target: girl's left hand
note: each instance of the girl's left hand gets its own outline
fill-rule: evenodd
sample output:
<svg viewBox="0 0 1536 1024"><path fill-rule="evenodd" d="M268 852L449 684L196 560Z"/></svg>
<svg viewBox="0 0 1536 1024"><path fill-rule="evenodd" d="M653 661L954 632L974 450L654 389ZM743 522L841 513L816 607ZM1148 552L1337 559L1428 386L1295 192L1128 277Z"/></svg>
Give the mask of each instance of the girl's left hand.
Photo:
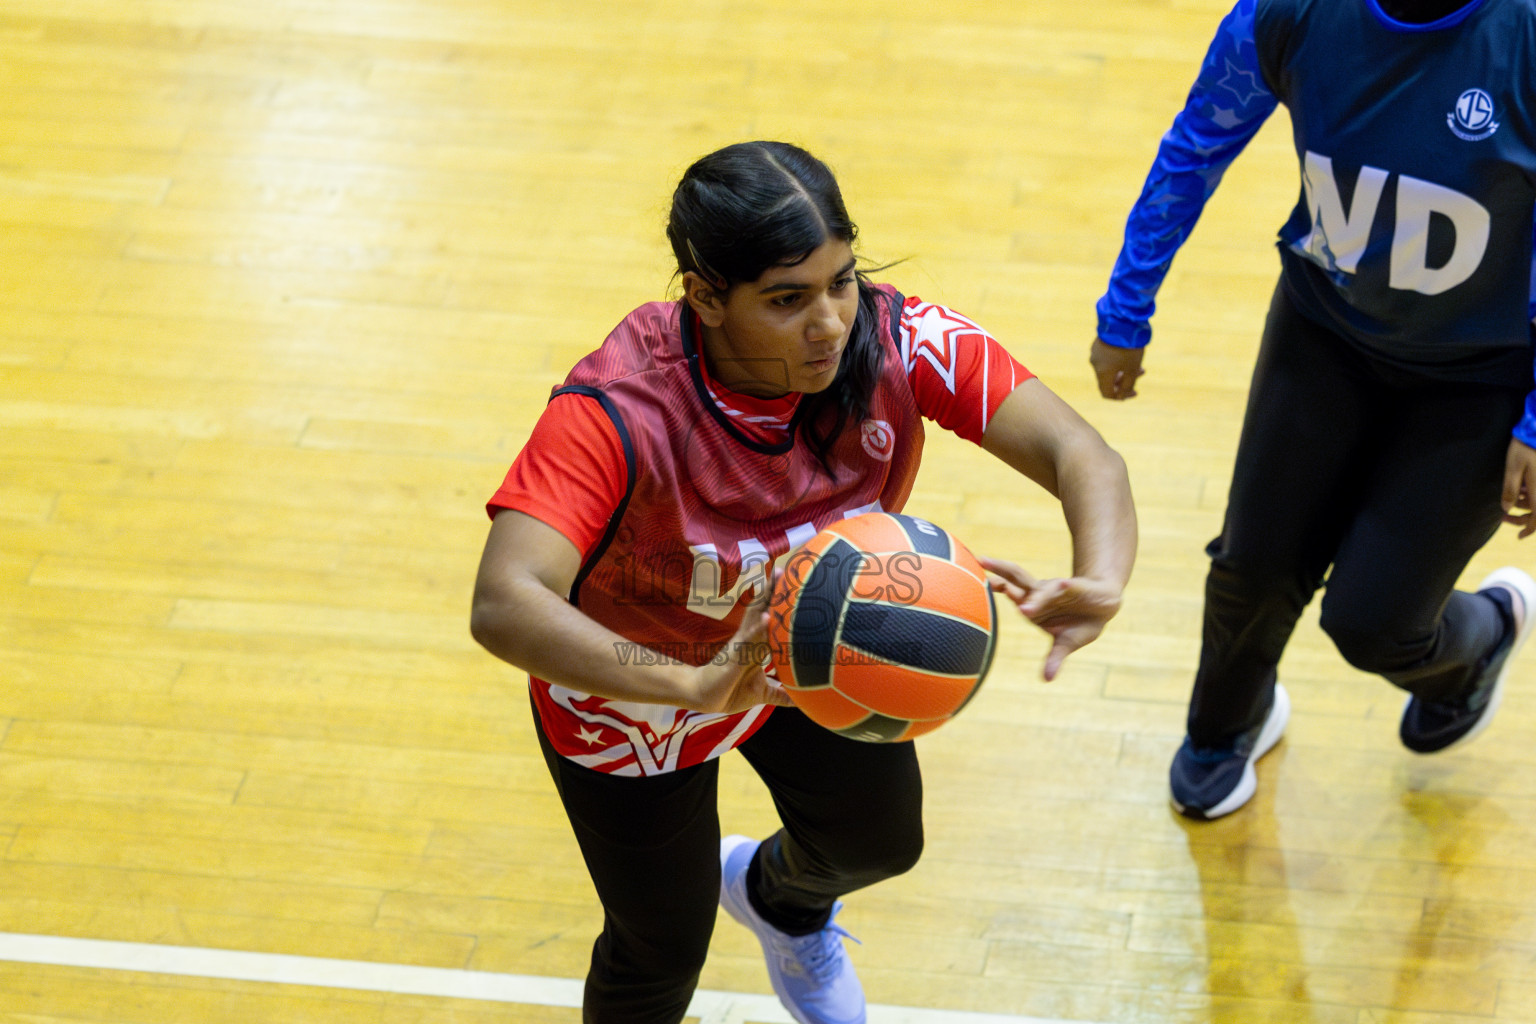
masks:
<svg viewBox="0 0 1536 1024"><path fill-rule="evenodd" d="M1536 504L1532 504L1536 496L1536 450L1513 438L1507 451L1506 466L1502 497L1503 521L1521 527L1517 539L1522 539L1536 532ZM1518 512L1519 508L1527 511Z"/></svg>
<svg viewBox="0 0 1536 1024"><path fill-rule="evenodd" d="M980 564L996 578L989 581L992 590L1014 602L1022 614L1051 635L1054 641L1043 668L1043 679L1054 680L1067 656L1097 638L1110 618L1118 612L1121 602L1121 589L1113 584L1089 577L1074 577L1037 580L1016 563L979 557Z"/></svg>

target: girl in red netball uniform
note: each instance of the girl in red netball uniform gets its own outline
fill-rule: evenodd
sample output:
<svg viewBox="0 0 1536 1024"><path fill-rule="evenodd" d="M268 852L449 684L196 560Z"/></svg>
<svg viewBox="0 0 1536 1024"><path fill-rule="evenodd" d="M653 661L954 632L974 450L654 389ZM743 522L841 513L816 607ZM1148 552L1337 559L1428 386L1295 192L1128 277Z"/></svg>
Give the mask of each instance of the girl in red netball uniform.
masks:
<svg viewBox="0 0 1536 1024"><path fill-rule="evenodd" d="M676 188L667 231L682 279L683 299L639 306L559 386L488 508L493 520L475 588L472 633L491 653L529 672L541 745L606 914L586 983L585 1020L605 1024L672 1024L683 1019L706 954L719 902L761 940L775 991L801 1024L848 1024L865 1020L864 996L833 920L844 894L910 869L922 849L920 776L913 744L863 744L819 728L795 710L758 662L734 653L761 648L773 564L828 524L865 511L902 509L919 466L924 416L978 444L1059 498L1073 539L1073 576L1037 582L1014 563L987 561L1000 590L1054 638L1043 672L1048 679L1117 612L1135 552L1136 526L1124 464L1096 432L980 328L957 313L869 282L856 268L854 229L831 171L808 153L783 143L735 144L696 161ZM761 843L720 835L716 806L717 757L738 748L769 787L784 827Z"/></svg>

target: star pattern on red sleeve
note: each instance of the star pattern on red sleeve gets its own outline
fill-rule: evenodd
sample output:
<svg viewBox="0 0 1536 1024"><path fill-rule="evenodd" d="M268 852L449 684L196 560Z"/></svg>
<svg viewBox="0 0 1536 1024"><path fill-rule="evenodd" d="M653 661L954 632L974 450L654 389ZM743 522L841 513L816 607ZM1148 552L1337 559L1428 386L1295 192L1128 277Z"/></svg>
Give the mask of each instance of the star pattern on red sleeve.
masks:
<svg viewBox="0 0 1536 1024"><path fill-rule="evenodd" d="M957 366L963 340L967 337L988 338L987 332L974 322L951 310L929 303L918 301L903 309L903 355L909 376L919 359L928 361L951 393L957 393Z"/></svg>
<svg viewBox="0 0 1536 1024"><path fill-rule="evenodd" d="M909 297L901 313L900 350L912 389L922 415L965 438L980 443L993 414L1016 386L1033 376L978 324L953 310Z"/></svg>

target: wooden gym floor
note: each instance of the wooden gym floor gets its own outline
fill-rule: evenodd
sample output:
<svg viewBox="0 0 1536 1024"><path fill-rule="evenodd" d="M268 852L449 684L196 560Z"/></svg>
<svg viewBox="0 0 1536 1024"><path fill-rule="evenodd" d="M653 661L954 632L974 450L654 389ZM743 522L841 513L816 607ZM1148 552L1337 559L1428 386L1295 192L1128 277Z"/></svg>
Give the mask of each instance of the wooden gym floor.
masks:
<svg viewBox="0 0 1536 1024"><path fill-rule="evenodd" d="M669 294L662 224L671 187L690 160L726 142L769 136L802 143L835 166L871 260L903 260L885 279L974 316L1096 424L1131 464L1144 535L1124 614L1049 687L1038 680L1042 635L1011 621L995 673L963 718L921 743L929 790L927 856L912 874L851 898L842 921L865 941L853 954L875 1004L1111 1024L1476 1024L1536 1021L1536 670L1524 655L1497 725L1466 752L1418 760L1396 745L1399 693L1345 666L1307 617L1282 667L1297 706L1287 740L1262 764L1259 798L1230 820L1189 826L1169 812L1164 785L1196 656L1204 544L1217 530L1255 341L1277 265L1271 241L1298 188L1283 111L1233 169L1167 283L1141 399L1116 407L1093 395L1086 359L1097 299L1158 137L1182 99L1226 2L761 2L757 0L7 0L0 12L0 1021L6 1024L574 1023L568 979L580 978L600 914L535 748L519 675L473 646L466 629L470 583L487 524L482 508L564 370L633 305ZM952 528L975 549L1061 574L1068 555L1055 503L962 442L935 434L911 510ZM739 994L769 991L754 940L727 919L718 930L697 1013L712 1022L784 1019ZM722 814L727 830L766 833L773 815L754 778L735 757L726 760ZM385 983L369 989L367 964L438 968L428 992ZM1536 551L1504 533L1472 565L1467 580ZM968 1019L884 1009L884 1021Z"/></svg>

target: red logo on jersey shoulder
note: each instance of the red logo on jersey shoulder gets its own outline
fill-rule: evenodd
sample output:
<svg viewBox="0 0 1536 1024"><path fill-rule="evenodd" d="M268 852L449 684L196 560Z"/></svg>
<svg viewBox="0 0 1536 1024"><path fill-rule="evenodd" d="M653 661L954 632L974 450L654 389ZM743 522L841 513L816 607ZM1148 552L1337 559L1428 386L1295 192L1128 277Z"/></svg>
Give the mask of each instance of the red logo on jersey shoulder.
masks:
<svg viewBox="0 0 1536 1024"><path fill-rule="evenodd" d="M888 421L867 419L861 425L861 439L864 450L872 457L883 462L889 462L893 456L895 444L895 433Z"/></svg>

